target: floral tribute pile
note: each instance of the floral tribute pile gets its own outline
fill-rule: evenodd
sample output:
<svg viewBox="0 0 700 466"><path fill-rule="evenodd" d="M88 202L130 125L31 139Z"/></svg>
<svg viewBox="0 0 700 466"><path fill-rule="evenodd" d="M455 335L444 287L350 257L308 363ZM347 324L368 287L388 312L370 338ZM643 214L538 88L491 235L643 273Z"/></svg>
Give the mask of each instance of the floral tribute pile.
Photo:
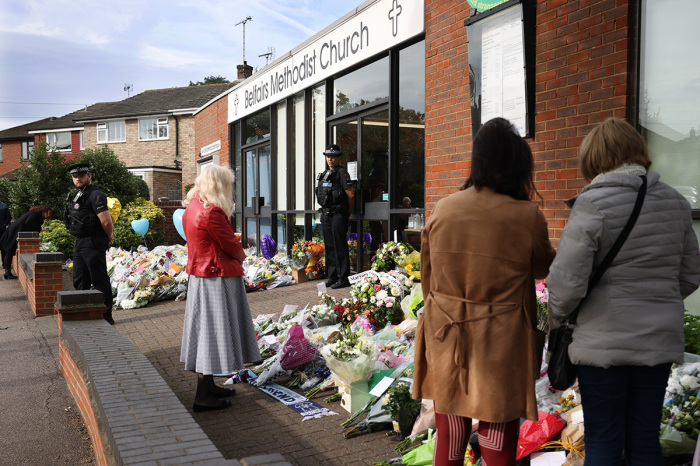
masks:
<svg viewBox="0 0 700 466"><path fill-rule="evenodd" d="M297 269L303 269L309 279L325 278L325 267L322 259L325 249L324 243L316 241L302 241L294 244L290 250L291 261L291 265Z"/></svg>
<svg viewBox="0 0 700 466"><path fill-rule="evenodd" d="M175 245L173 246L159 246L150 251L142 245L135 251L128 251L118 248L111 248L107 253L107 266L113 293L116 294L115 305L124 309L131 309L146 306L150 303L165 300L186 300L188 274L186 273L187 259L187 246ZM282 252L269 260L252 255L254 251L250 249L243 263L245 287L247 291L266 289L293 284L289 262Z"/></svg>

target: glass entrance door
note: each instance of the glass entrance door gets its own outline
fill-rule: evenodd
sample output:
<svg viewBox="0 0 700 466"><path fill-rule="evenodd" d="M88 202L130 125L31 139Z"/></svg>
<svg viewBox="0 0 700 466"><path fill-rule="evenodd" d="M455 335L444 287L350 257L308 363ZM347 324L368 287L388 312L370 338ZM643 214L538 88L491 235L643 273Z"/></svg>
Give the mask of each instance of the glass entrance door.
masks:
<svg viewBox="0 0 700 466"><path fill-rule="evenodd" d="M244 156L246 170L245 174L244 205L245 229L244 233L248 246L256 246L256 252L260 254L260 238L265 234L271 234L271 155L270 144L244 150Z"/></svg>
<svg viewBox="0 0 700 466"><path fill-rule="evenodd" d="M351 262L355 271L370 269L372 256L380 244L390 240L388 235L389 221L389 192L388 188L389 168L389 110L385 108L379 111L368 112L346 121L336 124L332 128L333 142L340 146L342 152L341 163L350 173L355 190L355 212L351 215L350 232L357 234L357 247L351 249Z"/></svg>

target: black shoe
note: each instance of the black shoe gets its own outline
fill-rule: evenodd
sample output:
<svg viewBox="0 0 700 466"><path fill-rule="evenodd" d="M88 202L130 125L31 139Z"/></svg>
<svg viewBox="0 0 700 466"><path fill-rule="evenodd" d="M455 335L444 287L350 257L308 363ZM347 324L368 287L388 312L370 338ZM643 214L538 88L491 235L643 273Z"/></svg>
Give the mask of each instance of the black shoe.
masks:
<svg viewBox="0 0 700 466"><path fill-rule="evenodd" d="M193 411L196 412L209 411L222 409L227 407L231 405L231 401L222 399L217 401L219 402L217 404L207 405L202 405L194 403L193 407Z"/></svg>
<svg viewBox="0 0 700 466"><path fill-rule="evenodd" d="M115 322L111 314L104 314L103 316L106 321L111 325L114 325L115 323Z"/></svg>
<svg viewBox="0 0 700 466"><path fill-rule="evenodd" d="M216 387L220 389L214 392L210 391L209 395L216 398L224 398L229 397L235 395L236 392L234 388L228 389Z"/></svg>
<svg viewBox="0 0 700 466"><path fill-rule="evenodd" d="M331 287L338 281L337 279L329 278L325 283L326 287Z"/></svg>
<svg viewBox="0 0 700 466"><path fill-rule="evenodd" d="M6 271L4 274L4 279L6 280L17 279L18 277L12 274L11 271Z"/></svg>
<svg viewBox="0 0 700 466"><path fill-rule="evenodd" d="M331 286L332 289L338 289L347 287L351 286L349 280L345 279L341 279Z"/></svg>

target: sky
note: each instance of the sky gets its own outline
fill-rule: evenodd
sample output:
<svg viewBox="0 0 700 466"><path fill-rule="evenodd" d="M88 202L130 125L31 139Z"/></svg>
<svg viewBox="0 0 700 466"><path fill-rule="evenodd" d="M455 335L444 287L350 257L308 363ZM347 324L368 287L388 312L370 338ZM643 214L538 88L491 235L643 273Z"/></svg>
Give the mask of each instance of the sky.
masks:
<svg viewBox="0 0 700 466"><path fill-rule="evenodd" d="M206 76L223 76L232 82L237 76L237 66L243 62L243 24L237 24L252 16L245 24L245 61L256 70L266 66L266 57L260 56L274 50L274 58L280 57L364 2L359 0L152 0L147 2L132 0L0 0L0 89L0 131L51 116L58 117L99 102L115 102L146 90L185 86L191 82L203 81ZM133 85L130 92L124 90L126 84Z"/></svg>

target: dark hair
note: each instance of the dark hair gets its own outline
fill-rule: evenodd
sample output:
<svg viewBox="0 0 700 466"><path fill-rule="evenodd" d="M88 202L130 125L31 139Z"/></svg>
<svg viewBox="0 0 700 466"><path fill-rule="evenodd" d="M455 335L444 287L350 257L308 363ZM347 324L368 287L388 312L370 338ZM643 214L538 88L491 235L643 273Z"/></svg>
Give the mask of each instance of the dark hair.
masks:
<svg viewBox="0 0 700 466"><path fill-rule="evenodd" d="M45 216L50 217L53 213L53 211L51 207L47 205L38 205L33 207L28 211L39 211L43 214L41 215L47 215Z"/></svg>
<svg viewBox="0 0 700 466"><path fill-rule="evenodd" d="M504 118L497 117L484 124L474 137L471 164L471 172L461 189L463 190L473 186L477 191L484 187L492 188L495 192L511 196L518 200L529 200L533 194L537 193L533 183L533 173L534 165L532 153L528 144L519 134L514 125Z"/></svg>

